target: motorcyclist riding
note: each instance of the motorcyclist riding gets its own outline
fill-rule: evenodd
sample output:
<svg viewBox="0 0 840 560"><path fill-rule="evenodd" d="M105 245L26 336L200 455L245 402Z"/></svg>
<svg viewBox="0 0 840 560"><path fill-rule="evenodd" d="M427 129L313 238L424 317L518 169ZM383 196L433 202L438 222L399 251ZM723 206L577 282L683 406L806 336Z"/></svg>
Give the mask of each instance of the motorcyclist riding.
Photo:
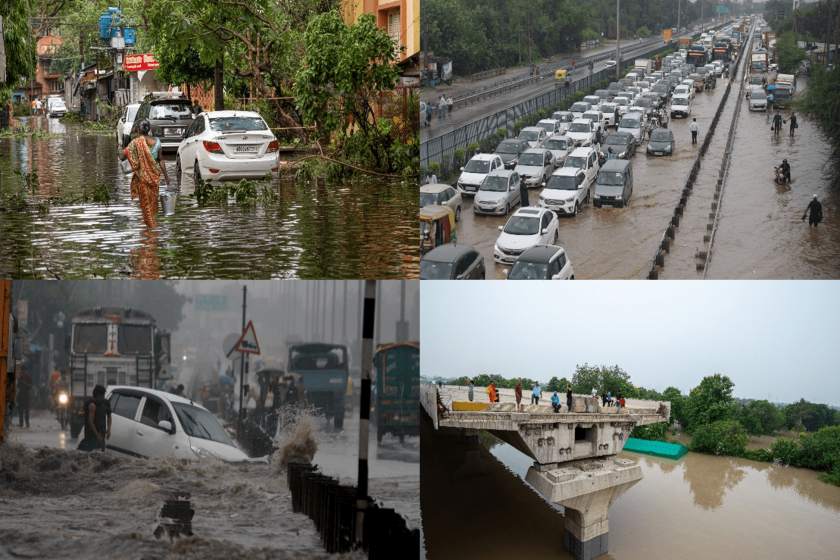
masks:
<svg viewBox="0 0 840 560"><path fill-rule="evenodd" d="M606 156L606 159L617 159L617 157L615 153L614 152L612 147L608 147L608 152Z"/></svg>
<svg viewBox="0 0 840 560"><path fill-rule="evenodd" d="M790 165L785 158L782 163L777 170L780 177L782 181L786 180L788 182L792 181L791 180Z"/></svg>

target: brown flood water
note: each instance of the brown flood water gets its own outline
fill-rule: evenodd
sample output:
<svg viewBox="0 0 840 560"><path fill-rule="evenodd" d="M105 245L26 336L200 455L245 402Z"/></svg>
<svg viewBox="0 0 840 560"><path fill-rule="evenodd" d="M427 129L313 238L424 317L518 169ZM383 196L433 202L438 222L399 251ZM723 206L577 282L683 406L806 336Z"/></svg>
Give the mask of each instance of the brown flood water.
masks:
<svg viewBox="0 0 840 560"><path fill-rule="evenodd" d="M691 453L677 462L624 452L622 456L639 462L645 477L612 505L610 516L610 552L598 558L603 560L698 559L734 559L769 558L824 559L838 557L834 535L840 525L840 488L823 484L814 471L725 457L708 456ZM435 431L428 416L423 412L421 428L421 502L426 558L539 559L564 560L574 558L563 547L564 520L561 508L550 504L522 480L531 460L504 443L489 451L482 446L471 453L454 431Z"/></svg>

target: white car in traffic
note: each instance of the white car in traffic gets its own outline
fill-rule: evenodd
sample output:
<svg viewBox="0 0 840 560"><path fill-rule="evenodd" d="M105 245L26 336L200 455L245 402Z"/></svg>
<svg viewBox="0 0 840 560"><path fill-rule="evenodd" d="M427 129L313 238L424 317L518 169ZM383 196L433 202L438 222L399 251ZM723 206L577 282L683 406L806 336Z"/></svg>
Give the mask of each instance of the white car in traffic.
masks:
<svg viewBox="0 0 840 560"><path fill-rule="evenodd" d="M571 123L569 130L566 135L573 140L580 146L591 146L595 139L595 124L590 119L578 118Z"/></svg>
<svg viewBox="0 0 840 560"><path fill-rule="evenodd" d="M113 455L146 458L168 456L181 460L216 459L231 462L250 462L248 456L236 447L219 421L209 410L194 403L189 399L161 391L133 386L112 386L107 389L106 398L109 402L112 413L111 437L105 442L105 452Z"/></svg>
<svg viewBox="0 0 840 560"><path fill-rule="evenodd" d="M475 195L487 175L497 169L504 169L505 166L501 157L497 154L477 154L470 159L466 166L461 168L461 174L458 179L456 185L458 190L463 194Z"/></svg>
<svg viewBox="0 0 840 560"><path fill-rule="evenodd" d="M669 111L671 118L682 117L686 118L690 116L691 112L691 100L689 95L685 94L674 95L671 100L671 104Z"/></svg>
<svg viewBox="0 0 840 560"><path fill-rule="evenodd" d="M557 216L551 210L531 206L519 209L512 214L505 226L499 226L500 234L494 246L494 259L497 263L511 265L516 261L519 255L527 249L539 244L550 244L557 241L559 234Z"/></svg>
<svg viewBox="0 0 840 560"><path fill-rule="evenodd" d="M194 182L209 178L213 183L248 179L259 179L269 175L275 178L279 175L279 143L261 116L257 112L239 111L215 111L199 113L195 118L178 147L176 163L176 173L191 172Z"/></svg>

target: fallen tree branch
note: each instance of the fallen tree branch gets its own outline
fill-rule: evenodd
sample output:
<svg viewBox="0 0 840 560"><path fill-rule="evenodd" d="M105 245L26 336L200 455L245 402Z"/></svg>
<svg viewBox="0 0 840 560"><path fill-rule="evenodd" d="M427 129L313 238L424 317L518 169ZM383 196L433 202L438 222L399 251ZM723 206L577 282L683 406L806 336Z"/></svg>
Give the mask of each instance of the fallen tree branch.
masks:
<svg viewBox="0 0 840 560"><path fill-rule="evenodd" d="M326 156L322 154L317 154L305 156L298 160L289 163L290 166L297 164L309 159L316 158L322 159L348 167L352 168L361 172L390 178L402 178L402 175L381 173L366 169L344 162Z"/></svg>

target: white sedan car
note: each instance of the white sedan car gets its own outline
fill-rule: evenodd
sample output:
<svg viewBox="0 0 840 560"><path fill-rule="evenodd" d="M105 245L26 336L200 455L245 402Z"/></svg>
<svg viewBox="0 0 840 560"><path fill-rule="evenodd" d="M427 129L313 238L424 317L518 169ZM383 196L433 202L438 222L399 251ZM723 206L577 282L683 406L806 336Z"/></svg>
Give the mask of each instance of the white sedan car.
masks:
<svg viewBox="0 0 840 560"><path fill-rule="evenodd" d="M142 458L170 456L180 460L191 460L213 458L233 462L250 462L247 455L235 447L224 428L211 412L187 399L165 392L133 386L110 386L105 394L112 411L111 437L106 442L105 451L109 454Z"/></svg>
<svg viewBox="0 0 840 560"><path fill-rule="evenodd" d="M122 147L127 147L127 141L130 137L130 133L138 110L141 104L136 103L134 104L130 104L124 107L117 125L117 135L118 145Z"/></svg>
<svg viewBox="0 0 840 560"><path fill-rule="evenodd" d="M504 227L499 226L500 234L495 244L494 251L494 259L497 263L510 265L514 263L522 252L529 248L539 244L550 244L557 241L559 234L557 217L551 210L535 207L524 207L513 213Z"/></svg>
<svg viewBox="0 0 840 560"><path fill-rule="evenodd" d="M257 112L237 111L214 111L201 113L195 118L178 147L176 163L176 174L191 172L195 183L203 179L210 179L213 183L248 179L259 179L267 175L277 177L279 170L279 143L261 116Z"/></svg>
<svg viewBox="0 0 840 560"><path fill-rule="evenodd" d="M593 144L595 140L595 124L589 119L580 118L574 120L570 126L567 136L576 142L579 146L589 146Z"/></svg>

